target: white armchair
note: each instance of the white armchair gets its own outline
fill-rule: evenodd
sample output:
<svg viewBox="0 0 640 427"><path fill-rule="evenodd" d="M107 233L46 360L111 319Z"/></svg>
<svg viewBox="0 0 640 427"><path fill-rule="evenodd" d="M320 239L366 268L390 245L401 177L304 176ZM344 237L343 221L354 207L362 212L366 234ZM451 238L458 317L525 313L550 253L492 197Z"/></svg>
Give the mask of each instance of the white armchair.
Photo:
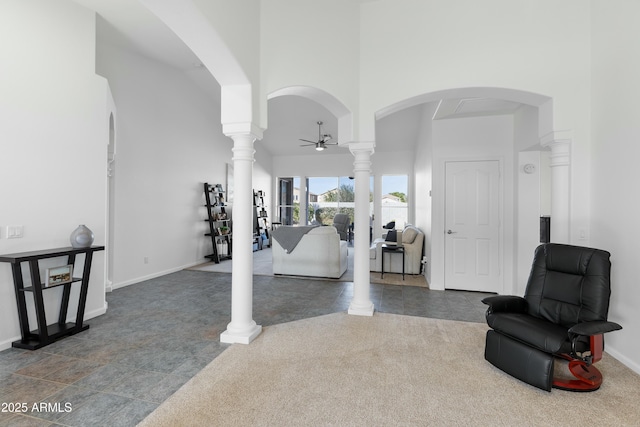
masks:
<svg viewBox="0 0 640 427"><path fill-rule="evenodd" d="M424 233L417 228L411 225L407 225L404 230L397 232L398 240L404 248L405 274L420 274L424 240ZM385 244L385 239L380 238L375 239L370 249L370 271L380 272L382 265L382 245ZM386 252L384 260L385 272L396 273L402 273L402 256L396 255Z"/></svg>
<svg viewBox="0 0 640 427"><path fill-rule="evenodd" d="M307 276L337 278L341 277L347 269L348 264L347 251L347 242L341 240L336 228L332 226L315 227L307 232L290 253L274 237L272 246L273 274ZM287 229L292 227L283 226L278 228L277 232L287 232Z"/></svg>

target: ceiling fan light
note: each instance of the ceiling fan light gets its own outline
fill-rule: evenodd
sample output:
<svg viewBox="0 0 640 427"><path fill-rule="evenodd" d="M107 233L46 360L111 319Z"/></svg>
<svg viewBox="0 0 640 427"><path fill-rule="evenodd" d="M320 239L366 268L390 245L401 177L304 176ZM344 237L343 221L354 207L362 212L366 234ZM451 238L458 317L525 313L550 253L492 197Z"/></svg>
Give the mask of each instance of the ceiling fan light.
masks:
<svg viewBox="0 0 640 427"><path fill-rule="evenodd" d="M325 148L325 146L321 144L317 144L315 149L318 151L323 151Z"/></svg>

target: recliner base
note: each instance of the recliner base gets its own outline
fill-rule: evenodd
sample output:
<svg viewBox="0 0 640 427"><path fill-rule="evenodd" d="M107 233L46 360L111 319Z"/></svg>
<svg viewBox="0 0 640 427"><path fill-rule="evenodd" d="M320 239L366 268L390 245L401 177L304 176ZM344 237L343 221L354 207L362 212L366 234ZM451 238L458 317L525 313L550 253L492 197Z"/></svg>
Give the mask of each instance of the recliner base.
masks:
<svg viewBox="0 0 640 427"><path fill-rule="evenodd" d="M575 379L561 378L554 378L553 374L555 359L554 355L543 352L497 332L493 330L489 330L486 337L485 358L489 362L506 373L518 379L542 390L549 391L554 388L570 391L586 392L598 390L602 383L602 375L597 368L582 361L566 356L561 356L569 361L569 371L574 375Z"/></svg>
<svg viewBox="0 0 640 427"><path fill-rule="evenodd" d="M559 389L578 392L587 392L594 391L600 388L603 380L601 372L593 365L589 365L582 360L574 359L567 355L561 356L569 361L568 368L575 379L561 378L554 378L552 386Z"/></svg>
<svg viewBox="0 0 640 427"><path fill-rule="evenodd" d="M551 391L553 373L554 359L552 355L543 352L499 333L493 330L488 330L486 336L485 359L501 370L522 381L546 391Z"/></svg>

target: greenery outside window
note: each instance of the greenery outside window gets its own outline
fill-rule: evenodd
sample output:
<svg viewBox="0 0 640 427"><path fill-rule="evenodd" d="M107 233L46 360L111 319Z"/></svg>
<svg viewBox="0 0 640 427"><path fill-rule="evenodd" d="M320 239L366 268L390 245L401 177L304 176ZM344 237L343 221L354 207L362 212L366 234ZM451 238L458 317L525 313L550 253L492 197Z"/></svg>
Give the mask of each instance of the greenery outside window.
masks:
<svg viewBox="0 0 640 427"><path fill-rule="evenodd" d="M386 175L382 177L381 222L382 226L390 222L395 221L395 229L403 230L408 222L408 175Z"/></svg>

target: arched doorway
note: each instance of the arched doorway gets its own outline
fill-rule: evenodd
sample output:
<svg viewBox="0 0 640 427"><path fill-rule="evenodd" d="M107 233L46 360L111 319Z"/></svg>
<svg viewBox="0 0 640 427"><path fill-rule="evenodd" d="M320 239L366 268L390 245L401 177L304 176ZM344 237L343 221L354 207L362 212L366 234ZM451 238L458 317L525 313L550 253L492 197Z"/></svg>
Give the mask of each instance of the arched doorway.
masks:
<svg viewBox="0 0 640 427"><path fill-rule="evenodd" d="M416 225L424 229L427 235L425 253L427 260L427 278L432 289L444 289L449 287L447 273L456 272L451 266L457 261L449 257L457 236L448 223L450 216L447 210L447 164L456 161L498 161L497 184L499 215L496 232L499 245L493 254L498 257L489 261L497 274L493 290L499 293L512 293L516 277L520 276L520 258L530 259L533 248L537 245L537 231L540 206L540 194L534 195L531 191L523 194L520 184L523 179L520 162L537 152L539 159L545 149L540 142L540 136L548 133L551 128L551 98L529 92L500 88L459 88L420 95L400 102L378 112L376 118L379 124L387 118L411 109L420 109L421 130L417 140L415 163L415 197L422 200L415 212ZM541 174L549 174L549 168L538 168L535 173L538 182L545 181ZM385 142L376 136L377 150L383 150ZM534 233L523 237L522 226L529 228ZM524 215L525 205L529 215ZM533 175L529 174L525 177L531 179ZM522 157L525 152L530 155Z"/></svg>

